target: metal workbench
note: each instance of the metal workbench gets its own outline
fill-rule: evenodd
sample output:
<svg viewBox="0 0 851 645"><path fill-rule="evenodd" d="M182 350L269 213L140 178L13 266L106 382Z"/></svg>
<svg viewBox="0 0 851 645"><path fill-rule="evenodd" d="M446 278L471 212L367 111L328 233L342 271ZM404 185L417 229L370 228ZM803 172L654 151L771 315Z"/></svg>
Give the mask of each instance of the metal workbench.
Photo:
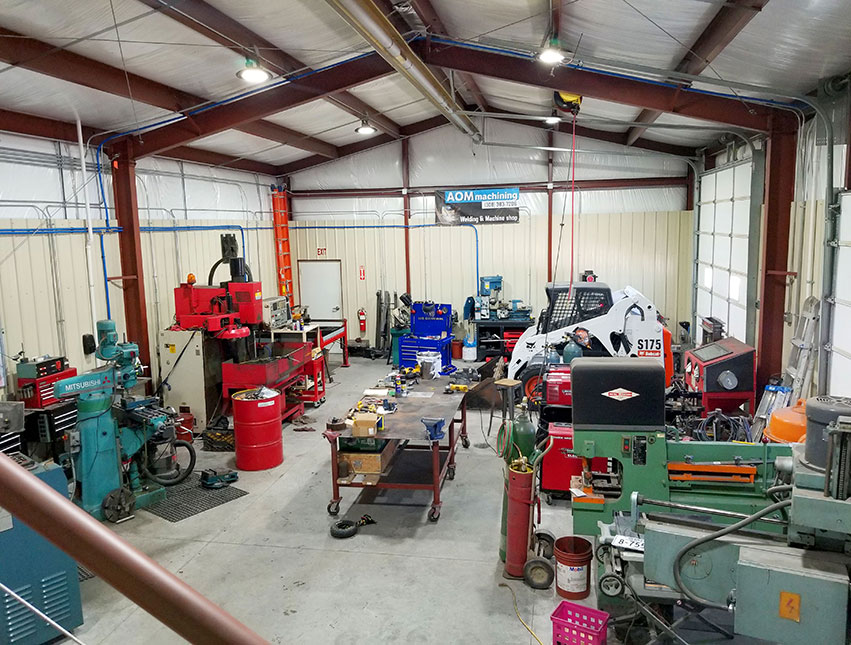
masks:
<svg viewBox="0 0 851 645"><path fill-rule="evenodd" d="M422 381L413 388L409 396L395 399L399 407L395 413L384 415L384 429L375 438L399 441L398 445L385 470L379 475L360 477L340 477L338 463L339 439L353 436L351 428L340 431L327 430L323 433L331 446L332 498L327 508L329 514L338 515L341 498L340 489L344 487L420 490L432 490L433 499L428 515L429 520L435 522L439 519L441 504L440 492L445 479L454 480L456 447L459 439L465 449L471 445L467 436L465 395L461 393L445 394L443 390L447 381L444 377L429 381ZM425 427L421 421L423 417L444 418L445 438L435 441L428 439Z"/></svg>

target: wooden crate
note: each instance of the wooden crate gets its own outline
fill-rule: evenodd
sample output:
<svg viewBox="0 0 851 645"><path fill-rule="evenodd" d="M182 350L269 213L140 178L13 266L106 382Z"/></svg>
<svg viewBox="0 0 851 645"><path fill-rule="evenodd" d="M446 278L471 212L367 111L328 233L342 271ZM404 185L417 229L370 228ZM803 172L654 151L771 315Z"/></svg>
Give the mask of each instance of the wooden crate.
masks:
<svg viewBox="0 0 851 645"><path fill-rule="evenodd" d="M399 440L389 440L381 452L345 451L338 452L338 463L343 464L347 464L349 471L355 474L379 474L383 473L389 464L394 454Z"/></svg>

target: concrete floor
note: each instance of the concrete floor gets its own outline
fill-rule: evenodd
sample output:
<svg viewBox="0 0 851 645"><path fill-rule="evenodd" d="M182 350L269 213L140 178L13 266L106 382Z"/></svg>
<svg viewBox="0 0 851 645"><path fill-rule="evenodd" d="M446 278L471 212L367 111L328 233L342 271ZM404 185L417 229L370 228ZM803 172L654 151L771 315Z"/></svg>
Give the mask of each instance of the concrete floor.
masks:
<svg viewBox="0 0 851 645"><path fill-rule="evenodd" d="M515 616L510 591L497 585L503 581L498 553L502 480L499 460L482 439L488 416L473 410L468 417L471 449L459 451L456 480L445 482L440 522L433 524L425 519L431 494L423 491L364 491L344 488L340 517L357 518L368 512L379 524L363 528L353 539L337 540L329 536L330 449L321 432L328 417L342 415L363 390L388 371L384 362L353 358L351 368L336 370L323 407L309 411L316 433L296 433L289 424L284 430L285 461L279 468L260 472L241 472L238 486L251 494L175 524L140 510L134 519L113 528L119 534L273 643L536 643ZM87 644L179 643L183 640L97 578L82 583L85 623L75 634ZM549 616L559 601L554 589L538 592L513 581L520 613L546 644L552 640ZM566 504L545 507L543 526L559 536L571 533L571 515ZM233 453L199 452L198 467L233 467Z"/></svg>

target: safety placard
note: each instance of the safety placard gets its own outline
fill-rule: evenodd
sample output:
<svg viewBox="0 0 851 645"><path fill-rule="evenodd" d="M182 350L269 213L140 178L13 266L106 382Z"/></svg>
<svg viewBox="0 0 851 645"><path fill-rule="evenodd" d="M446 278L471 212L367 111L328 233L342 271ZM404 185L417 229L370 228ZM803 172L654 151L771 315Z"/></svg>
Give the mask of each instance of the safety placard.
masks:
<svg viewBox="0 0 851 645"><path fill-rule="evenodd" d="M327 256L327 247L317 247L317 256Z"/></svg>
<svg viewBox="0 0 851 645"><path fill-rule="evenodd" d="M358 272L358 276L359 280L364 281L365 279L365 269L364 265L360 265L359 268Z"/></svg>

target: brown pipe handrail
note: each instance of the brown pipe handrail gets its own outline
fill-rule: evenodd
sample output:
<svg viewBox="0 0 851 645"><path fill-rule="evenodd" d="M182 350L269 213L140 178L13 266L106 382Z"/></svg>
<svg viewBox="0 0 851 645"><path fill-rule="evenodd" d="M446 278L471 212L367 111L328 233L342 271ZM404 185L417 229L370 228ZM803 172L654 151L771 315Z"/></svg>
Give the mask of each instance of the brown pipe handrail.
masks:
<svg viewBox="0 0 851 645"><path fill-rule="evenodd" d="M189 642L207 645L267 645L267 641L146 555L131 545L4 454L0 453L0 505L18 519L43 536Z"/></svg>

